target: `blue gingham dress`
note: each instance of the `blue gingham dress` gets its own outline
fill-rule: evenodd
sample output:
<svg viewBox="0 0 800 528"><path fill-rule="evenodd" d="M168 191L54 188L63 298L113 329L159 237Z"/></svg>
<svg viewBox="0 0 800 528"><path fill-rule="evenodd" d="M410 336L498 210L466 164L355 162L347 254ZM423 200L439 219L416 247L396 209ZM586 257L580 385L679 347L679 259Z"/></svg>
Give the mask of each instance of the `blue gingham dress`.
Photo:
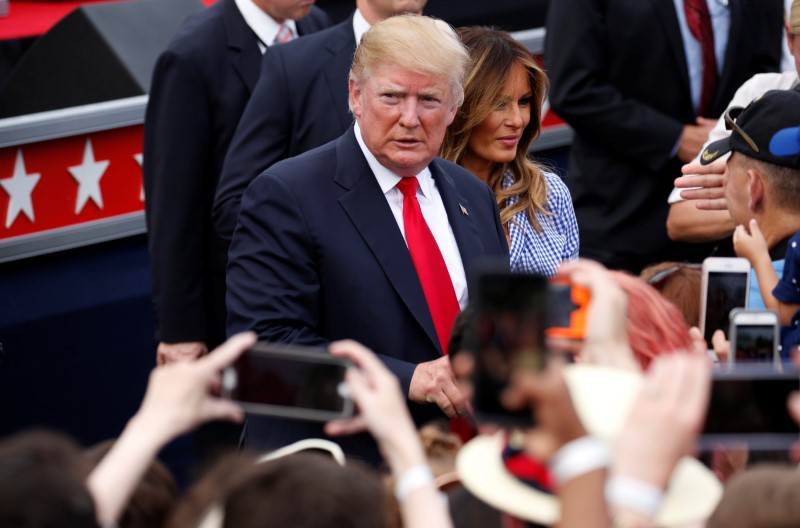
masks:
<svg viewBox="0 0 800 528"><path fill-rule="evenodd" d="M545 208L553 214L543 215L537 212L536 217L544 229L538 233L529 222L525 211L521 211L514 216L515 222L509 222L510 254L510 265L512 271L535 273L550 277L554 276L560 264L564 261L577 259L579 250L579 233L571 196L565 184L556 174L544 172L547 189ZM503 178L503 189L509 188L515 181L511 171L507 171ZM518 197L512 197L507 200L508 205L512 205L518 201Z"/></svg>

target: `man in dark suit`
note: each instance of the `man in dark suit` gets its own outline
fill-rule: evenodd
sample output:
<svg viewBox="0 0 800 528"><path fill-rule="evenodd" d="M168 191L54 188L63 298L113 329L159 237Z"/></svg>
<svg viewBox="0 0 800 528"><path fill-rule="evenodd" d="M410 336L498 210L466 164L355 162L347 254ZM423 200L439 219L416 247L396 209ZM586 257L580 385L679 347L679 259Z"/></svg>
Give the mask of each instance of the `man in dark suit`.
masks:
<svg viewBox="0 0 800 528"><path fill-rule="evenodd" d="M356 46L362 34L373 24L388 17L407 12L420 14L427 0L356 0L357 8L352 17L311 37L270 50L265 56L261 69L262 73L232 141L223 169L214 204L214 219L218 234L229 241L235 226L242 194L252 180L265 169L280 160L300 154L337 138L352 124L352 117L348 111L347 76Z"/></svg>
<svg viewBox="0 0 800 528"><path fill-rule="evenodd" d="M229 256L228 283L229 334L248 329L256 331L261 339L286 343L324 346L332 340L352 338L373 349L399 379L418 424L435 416L464 416L467 405L454 383L447 357L443 355L455 314L467 303L466 279L477 260L488 255L507 259L506 239L491 190L463 168L435 157L448 126L464 97L461 83L468 56L454 32L442 22L412 14L385 19L366 33L355 55L349 82L349 104L357 121L340 138L305 154L277 163L256 178L245 193ZM301 422L251 419L246 428L245 447L275 447L304 437L324 435L321 427ZM365 435L337 440L349 454L377 463L379 458L372 440Z"/></svg>
<svg viewBox="0 0 800 528"><path fill-rule="evenodd" d="M698 153L713 122L699 118L717 118L738 87L754 74L779 68L783 3L779 0L559 0L549 5L545 57L552 88L550 96L551 107L573 127L576 133L566 180L572 194L581 233L581 254L610 266L637 272L648 263L671 259L702 259L710 248L670 243L665 226L668 209L667 198L680 166Z"/></svg>
<svg viewBox="0 0 800 528"><path fill-rule="evenodd" d="M258 78L262 46L274 43L283 24L303 35L329 26L328 16L301 0L220 0L216 4L187 19L155 66L145 122L143 168L153 283L153 301L157 317L158 363L195 358L221 343L225 337L224 273L228 246L214 232L211 219L211 207L223 160L237 124Z"/></svg>

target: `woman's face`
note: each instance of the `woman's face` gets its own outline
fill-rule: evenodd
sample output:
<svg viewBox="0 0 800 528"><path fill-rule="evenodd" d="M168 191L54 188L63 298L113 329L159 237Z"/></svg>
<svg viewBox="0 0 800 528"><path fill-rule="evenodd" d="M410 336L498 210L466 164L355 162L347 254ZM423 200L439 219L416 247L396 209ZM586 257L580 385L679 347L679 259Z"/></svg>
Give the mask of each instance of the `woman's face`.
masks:
<svg viewBox="0 0 800 528"><path fill-rule="evenodd" d="M497 163L507 163L515 158L523 130L529 124L531 117L532 92L527 69L520 64L515 64L512 68L501 93L501 100L496 108L476 127L471 132L464 161L465 166L493 165Z"/></svg>

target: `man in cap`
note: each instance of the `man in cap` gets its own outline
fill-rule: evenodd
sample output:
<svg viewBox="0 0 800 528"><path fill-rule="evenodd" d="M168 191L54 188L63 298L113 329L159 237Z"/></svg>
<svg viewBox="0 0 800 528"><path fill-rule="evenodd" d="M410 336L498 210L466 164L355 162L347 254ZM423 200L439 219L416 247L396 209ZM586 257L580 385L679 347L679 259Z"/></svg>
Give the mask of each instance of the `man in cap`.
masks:
<svg viewBox="0 0 800 528"><path fill-rule="evenodd" d="M790 269L784 269L786 249L795 254L788 241L800 230L800 92L793 90L776 90L768 92L745 108L732 107L723 115L731 131L730 136L710 144L701 154L701 164L706 165L712 164L726 154L731 153L723 179L724 202L737 229L734 235L734 245L738 252L756 262L754 267L760 281L768 274L775 276L783 275L791 284L792 277L800 282L800 271L792 265ZM752 250L752 238L757 239L769 255L774 271L768 272L759 266L761 259L756 257ZM755 290L750 299L758 299L758 281L751 281ZM759 308L751 301L750 308Z"/></svg>

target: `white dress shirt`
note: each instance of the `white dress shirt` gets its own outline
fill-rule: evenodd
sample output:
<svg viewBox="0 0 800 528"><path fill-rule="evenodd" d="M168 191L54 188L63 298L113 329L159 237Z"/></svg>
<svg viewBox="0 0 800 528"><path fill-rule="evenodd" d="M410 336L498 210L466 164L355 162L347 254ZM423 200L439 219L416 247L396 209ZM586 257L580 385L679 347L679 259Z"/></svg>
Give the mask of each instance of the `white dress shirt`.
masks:
<svg viewBox="0 0 800 528"><path fill-rule="evenodd" d="M458 247L440 194L428 167L416 176L418 183L417 198L424 218L441 252L450 276L459 305L462 310L468 303L468 296L466 276ZM395 186L402 178L380 164L364 143L358 123L355 123L355 135L361 149L387 200L401 233L405 239L403 215L403 193Z"/></svg>
<svg viewBox="0 0 800 528"><path fill-rule="evenodd" d="M246 23L255 33L259 40L258 45L262 54L266 51L267 47L273 43L280 30L281 25L255 4L253 0L235 0L236 5L243 17ZM290 28L295 38L298 36L295 20L287 19L283 23Z"/></svg>
<svg viewBox="0 0 800 528"><path fill-rule="evenodd" d="M365 33L370 29L371 25L364 17L360 10L356 9L353 18L353 27L356 45L358 46L363 35Z"/></svg>

